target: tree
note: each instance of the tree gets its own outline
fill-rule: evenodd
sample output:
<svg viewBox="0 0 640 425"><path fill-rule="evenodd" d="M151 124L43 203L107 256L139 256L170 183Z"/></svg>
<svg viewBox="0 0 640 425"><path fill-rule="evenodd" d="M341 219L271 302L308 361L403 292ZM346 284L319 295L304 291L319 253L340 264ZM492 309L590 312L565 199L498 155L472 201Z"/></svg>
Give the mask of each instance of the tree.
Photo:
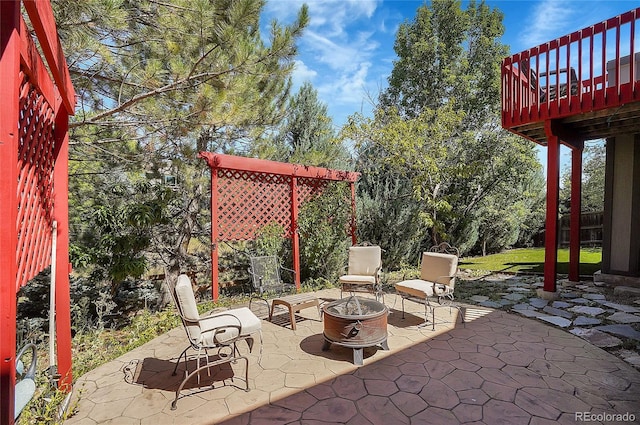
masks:
<svg viewBox="0 0 640 425"><path fill-rule="evenodd" d="M131 210L137 205L162 205L164 221L153 224L149 241L155 254L145 253L146 269L154 263L164 267L170 280L195 261L188 250L192 236L202 233L206 224L200 221L209 205L204 196L210 170L195 156L204 150L232 153L248 151L247 141L281 121L289 94L296 43L308 21L307 8L303 6L296 21L287 27L272 22L268 43L263 40L260 31L260 14L265 2L261 0L176 0L161 2L153 0L75 1L61 0L54 5L74 84L79 97L80 109L71 125L72 208L71 225L77 244L97 238L94 212L100 205L113 210L108 214L117 216L115 207ZM122 184L132 188L140 181L151 183L157 188L135 197L107 190ZM171 176L175 182L165 199L157 195L168 192L162 186L164 176ZM74 252L87 252L91 247L83 244Z"/></svg>
<svg viewBox="0 0 640 425"><path fill-rule="evenodd" d="M583 153L584 159L582 174L581 191L581 212L603 212L604 206L605 172L606 150L604 143L599 142L594 144L586 145ZM571 169L564 171L562 178L562 184L560 196L560 212L567 215L570 211Z"/></svg>
<svg viewBox="0 0 640 425"><path fill-rule="evenodd" d="M336 138L332 120L328 113L327 106L319 100L317 92L309 82L305 82L296 94L289 99L287 109L288 113L274 136L264 139L256 147L258 156L285 162L341 169L347 168L349 164L349 154L341 141Z"/></svg>
<svg viewBox="0 0 640 425"><path fill-rule="evenodd" d="M492 221L481 216L482 212L490 214L489 199L504 199L496 194L507 189L525 186L536 187L526 182L537 178L540 169L532 144L510 135L500 128L500 61L507 53L507 48L498 41L503 32L502 13L491 9L484 3L470 2L466 10L461 10L461 1L439 0L418 8L415 20L400 26L394 47L399 57L389 78L389 86L380 96L373 120L353 116L343 134L361 146L372 144L381 147L380 160L409 182L414 200L419 204L423 226L430 229L430 243L436 244L443 240L455 243L465 252L479 248L480 227ZM510 202L517 202L524 195L510 191ZM520 231L514 229L511 235L519 235ZM505 242L514 238L502 238Z"/></svg>

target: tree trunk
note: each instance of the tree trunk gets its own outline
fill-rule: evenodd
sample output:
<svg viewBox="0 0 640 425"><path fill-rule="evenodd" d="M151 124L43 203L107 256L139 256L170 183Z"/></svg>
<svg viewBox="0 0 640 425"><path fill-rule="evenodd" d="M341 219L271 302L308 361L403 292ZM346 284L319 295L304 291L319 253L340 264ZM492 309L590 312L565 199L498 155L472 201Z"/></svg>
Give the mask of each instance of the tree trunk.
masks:
<svg viewBox="0 0 640 425"><path fill-rule="evenodd" d="M188 256L188 248L197 220L200 209L200 201L203 195L203 184L197 184L191 197L185 200L186 205L183 211L184 217L182 223L177 229L176 242L165 267L165 280L163 285L161 305L165 306L171 301L169 289L175 285L180 274L187 271L183 269Z"/></svg>

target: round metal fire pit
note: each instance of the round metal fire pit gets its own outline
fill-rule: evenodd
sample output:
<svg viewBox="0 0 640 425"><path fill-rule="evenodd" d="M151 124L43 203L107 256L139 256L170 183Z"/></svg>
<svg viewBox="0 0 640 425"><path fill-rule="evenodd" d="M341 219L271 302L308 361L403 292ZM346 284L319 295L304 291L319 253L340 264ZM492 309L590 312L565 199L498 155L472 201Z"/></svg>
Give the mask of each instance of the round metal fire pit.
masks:
<svg viewBox="0 0 640 425"><path fill-rule="evenodd" d="M324 336L325 340L322 350L328 350L332 344L353 348L353 363L357 365L363 365L363 347L378 346L388 351L387 338L387 322L388 308L383 304L375 300L354 296L350 297L334 301L323 307Z"/></svg>

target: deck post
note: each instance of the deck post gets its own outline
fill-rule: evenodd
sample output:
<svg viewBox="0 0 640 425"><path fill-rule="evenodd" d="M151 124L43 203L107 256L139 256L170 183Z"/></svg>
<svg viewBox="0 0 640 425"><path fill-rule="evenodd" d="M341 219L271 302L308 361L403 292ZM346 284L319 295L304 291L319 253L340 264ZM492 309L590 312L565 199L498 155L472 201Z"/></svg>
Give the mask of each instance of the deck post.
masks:
<svg viewBox="0 0 640 425"><path fill-rule="evenodd" d="M580 261L581 205L582 158L584 144L582 141L572 148L571 155L572 162L571 171L571 189L570 212L570 232L569 245L570 249L569 258L569 281L574 282L579 282L580 278Z"/></svg>
<svg viewBox="0 0 640 425"><path fill-rule="evenodd" d="M557 259L557 241L558 219L560 152L560 144L559 137L553 132L551 119L545 122L545 130L548 142L547 147L547 180L545 240L545 249L544 282L543 291L547 293L556 293Z"/></svg>

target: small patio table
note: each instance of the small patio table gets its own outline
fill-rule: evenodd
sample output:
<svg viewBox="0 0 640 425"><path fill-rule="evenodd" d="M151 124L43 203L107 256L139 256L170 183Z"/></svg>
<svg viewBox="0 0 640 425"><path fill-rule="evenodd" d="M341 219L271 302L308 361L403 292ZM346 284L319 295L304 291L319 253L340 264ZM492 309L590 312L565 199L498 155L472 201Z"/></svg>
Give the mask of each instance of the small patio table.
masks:
<svg viewBox="0 0 640 425"><path fill-rule="evenodd" d="M273 314L276 306L281 305L287 308L289 312L289 316L292 330L296 330L295 312L298 312L303 309L316 306L320 318L322 318L319 301L317 297L310 293L301 293L275 298L272 302L269 314L269 321L272 321Z"/></svg>

